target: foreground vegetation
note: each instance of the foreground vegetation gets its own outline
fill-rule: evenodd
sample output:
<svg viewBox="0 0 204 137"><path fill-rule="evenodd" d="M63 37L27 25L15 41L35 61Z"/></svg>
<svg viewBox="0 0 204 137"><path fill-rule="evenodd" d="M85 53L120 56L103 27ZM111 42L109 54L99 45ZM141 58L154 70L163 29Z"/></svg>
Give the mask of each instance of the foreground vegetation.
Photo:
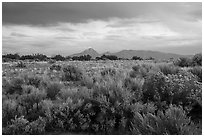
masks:
<svg viewBox="0 0 204 137"><path fill-rule="evenodd" d="M11 63L3 64L2 103L2 114L3 134L146 134L156 135L171 134L202 134L202 64L191 64L186 67L180 67L181 59L174 63L156 63L153 61L120 60L116 61L105 60L97 61L68 61L48 63L39 63L35 62L29 63Z"/></svg>

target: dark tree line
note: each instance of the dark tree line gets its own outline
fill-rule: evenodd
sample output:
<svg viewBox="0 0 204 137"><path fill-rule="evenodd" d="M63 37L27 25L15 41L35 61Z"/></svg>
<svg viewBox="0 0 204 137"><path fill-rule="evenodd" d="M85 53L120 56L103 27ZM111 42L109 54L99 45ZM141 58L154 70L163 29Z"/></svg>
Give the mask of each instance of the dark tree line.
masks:
<svg viewBox="0 0 204 137"><path fill-rule="evenodd" d="M119 58L117 56L113 55L103 55L100 57L96 57L96 60L119 60Z"/></svg>
<svg viewBox="0 0 204 137"><path fill-rule="evenodd" d="M75 56L71 57L69 56L63 57L65 56L59 55L59 54L52 57L47 57L46 55L42 54L23 55L21 56L18 54L5 54L7 55L2 55L3 61L5 62L15 60L23 60L40 61L46 61L51 59L57 61L73 60L84 61L88 61L92 59L93 58L89 55ZM95 61L96 60L123 60L123 58L118 58L117 56L113 55L103 55L99 57L96 57ZM142 58L137 56L133 56L132 59L133 60L143 60Z"/></svg>
<svg viewBox="0 0 204 137"><path fill-rule="evenodd" d="M44 61L48 59L49 59L46 55L40 54L25 55L20 56L20 55L16 53L17 54L10 54L2 55L3 61L18 60L31 60L40 61Z"/></svg>
<svg viewBox="0 0 204 137"><path fill-rule="evenodd" d="M19 54L5 54L7 55L2 55L3 62L11 61L20 60L24 60L39 61L46 61L51 59L57 61L73 60L86 61L91 60L92 57L90 55L76 56L72 57L68 56L65 57L61 55L56 55L52 57L47 57L46 55L40 54L24 55L20 56Z"/></svg>
<svg viewBox="0 0 204 137"><path fill-rule="evenodd" d="M143 60L143 58L137 56L133 56L132 59L133 60Z"/></svg>
<svg viewBox="0 0 204 137"><path fill-rule="evenodd" d="M92 57L89 55L83 55L81 56L76 56L72 57L72 60L87 61L91 60Z"/></svg>

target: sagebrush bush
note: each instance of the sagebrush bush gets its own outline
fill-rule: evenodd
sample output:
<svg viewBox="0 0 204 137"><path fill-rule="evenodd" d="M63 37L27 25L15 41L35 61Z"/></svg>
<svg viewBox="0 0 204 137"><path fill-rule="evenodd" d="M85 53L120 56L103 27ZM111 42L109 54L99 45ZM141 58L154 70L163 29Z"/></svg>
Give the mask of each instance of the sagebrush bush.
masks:
<svg viewBox="0 0 204 137"><path fill-rule="evenodd" d="M40 105L41 100L42 100L46 98L46 94L45 91L41 91L38 89L32 86L26 86L28 87L24 87L24 93L26 94L21 95L18 99L19 104L22 105L24 112L24 114L25 118L29 120L30 121L36 120L40 115L44 115L43 114L40 110L39 103Z"/></svg>
<svg viewBox="0 0 204 137"><path fill-rule="evenodd" d="M8 93L9 93L9 91L11 87L10 81L6 78L2 78L2 94L5 95Z"/></svg>
<svg viewBox="0 0 204 137"><path fill-rule="evenodd" d="M174 75L170 75L166 76L162 73L151 73L145 80L145 82L143 88L143 96L142 100L145 102L150 101L152 101L159 105L161 107L159 104L164 101L168 104L174 104L178 105L180 104L184 106L191 104L192 100L193 102L198 99L197 98L199 95L201 91L201 85L198 83L196 83L196 78L192 75L189 73L179 73Z"/></svg>
<svg viewBox="0 0 204 137"><path fill-rule="evenodd" d="M180 107L170 106L171 107L164 112L166 113L164 113L161 111L160 110L157 114L153 114L149 113L141 115L140 113L136 113L135 118L134 124L132 132L133 134L137 134L156 135L174 135L193 134L200 134L200 131L197 129L196 128L192 129L192 124L190 120L186 115L185 111Z"/></svg>
<svg viewBox="0 0 204 137"><path fill-rule="evenodd" d="M7 93L12 94L16 93L17 94L22 94L22 86L24 83L24 79L19 77L15 78L10 81L10 86L8 85L9 86L7 92Z"/></svg>
<svg viewBox="0 0 204 137"><path fill-rule="evenodd" d="M63 69L63 74L64 72L63 79L63 80L68 81L79 81L83 78L83 74L82 70L81 70L78 68L74 66L68 65L69 66L65 66Z"/></svg>
<svg viewBox="0 0 204 137"><path fill-rule="evenodd" d="M146 77L147 76L149 72L155 72L155 73L159 71L159 70L156 66L149 64L140 64L142 65L137 65L132 67L133 71L130 72L130 77L134 78L139 77Z"/></svg>
<svg viewBox="0 0 204 137"><path fill-rule="evenodd" d="M135 99L136 100L140 100L142 95L142 89L144 81L144 79L140 78L133 78L135 79L131 78L125 78L124 81L124 87L125 87L129 90L134 93Z"/></svg>
<svg viewBox="0 0 204 137"><path fill-rule="evenodd" d="M131 91L126 89L124 86L122 79L123 78L119 79L115 79L110 77L107 77L107 79L105 79L99 83L96 83L94 87L93 88L93 96L98 96L103 95L108 97L110 102L112 102L112 103L117 101L122 102L129 102L133 100L129 98L131 98L133 93L131 93Z"/></svg>
<svg viewBox="0 0 204 137"><path fill-rule="evenodd" d="M180 70L178 66L163 64L158 65L159 68L162 73L166 75L171 74L177 74Z"/></svg>
<svg viewBox="0 0 204 137"><path fill-rule="evenodd" d="M132 67L133 70L137 72L138 72L141 67L138 65L136 65Z"/></svg>
<svg viewBox="0 0 204 137"><path fill-rule="evenodd" d="M136 65L132 67L132 71L129 72L129 76L132 78L134 78L142 76L141 71L142 68L140 67L142 66Z"/></svg>
<svg viewBox="0 0 204 137"><path fill-rule="evenodd" d="M190 58L184 57L182 57L180 58L174 62L174 65L177 66L184 67L188 67L192 65L192 60Z"/></svg>
<svg viewBox="0 0 204 137"><path fill-rule="evenodd" d="M202 66L202 53L201 53L194 55L192 59L193 65L194 65L197 66L195 65Z"/></svg>
<svg viewBox="0 0 204 137"><path fill-rule="evenodd" d="M80 109L83 104L83 101L81 100L80 99L75 102L73 102L71 98L69 98L63 103L58 104L60 105L56 105L52 107L50 115L51 115L51 118L48 119L46 124L45 129L48 131L52 131L52 132L60 130L61 131L67 131L71 132L75 131L79 131L83 130L81 128L84 123L86 123L86 121L83 121L83 117L85 117L80 113Z"/></svg>
<svg viewBox="0 0 204 137"><path fill-rule="evenodd" d="M17 101L13 99L8 99L2 102L2 124L4 128L12 119L13 119L17 116L21 115L22 111L21 113L20 108Z"/></svg>
<svg viewBox="0 0 204 137"><path fill-rule="evenodd" d="M194 75L198 77L198 81L201 82L202 82L202 67L196 66L194 67L189 69L188 71L192 73Z"/></svg>
<svg viewBox="0 0 204 137"><path fill-rule="evenodd" d="M36 121L30 122L25 128L25 129L26 134L37 135L46 133L45 132L45 127L46 123L45 119L44 119L41 117L39 117Z"/></svg>
<svg viewBox="0 0 204 137"><path fill-rule="evenodd" d="M26 64L21 61L20 62L19 61L15 67L21 68L25 68L26 66Z"/></svg>
<svg viewBox="0 0 204 137"><path fill-rule="evenodd" d="M3 129L3 134L12 135L21 135L26 134L26 133L25 129L27 125L29 122L28 120L23 117L25 116L20 116L22 117L15 117L15 119L11 120L11 124L4 128Z"/></svg>
<svg viewBox="0 0 204 137"><path fill-rule="evenodd" d="M104 76L108 75L112 76L116 75L116 70L112 68L108 68L104 69L102 72L101 70L101 75Z"/></svg>
<svg viewBox="0 0 204 137"><path fill-rule="evenodd" d="M60 71L62 67L62 66L57 64L53 64L48 68L53 71L53 70Z"/></svg>
<svg viewBox="0 0 204 137"><path fill-rule="evenodd" d="M82 88L65 88L61 89L61 91L59 92L59 96L62 100L66 101L69 97L70 98L74 101L76 101L80 99L91 98L92 96L92 90L89 89L85 87L80 87Z"/></svg>
<svg viewBox="0 0 204 137"><path fill-rule="evenodd" d="M157 102L163 99L164 98L161 98L162 95L165 96L164 94L171 94L166 91L166 87L164 86L166 86L165 77L163 73L149 73L148 77L145 80L143 87L143 101L146 102L149 100L155 102ZM166 95L169 96L171 95Z"/></svg>
<svg viewBox="0 0 204 137"><path fill-rule="evenodd" d="M85 86L90 89L93 87L94 83L93 79L92 78L87 76L88 75L83 75L82 79L81 80L81 85L84 86Z"/></svg>
<svg viewBox="0 0 204 137"><path fill-rule="evenodd" d="M195 101L196 100L198 100L199 96L200 92L201 94L202 88L201 83L198 83L196 77L194 77L191 73L185 72L180 72L179 74L175 75L169 75L167 78L168 85L166 86L168 87L167 89L172 95L172 103L177 104L181 103L184 106Z"/></svg>
<svg viewBox="0 0 204 137"><path fill-rule="evenodd" d="M42 81L42 77L35 75L30 74L26 74L22 76L24 80L26 85L31 85L37 87L35 88L39 88Z"/></svg>
<svg viewBox="0 0 204 137"><path fill-rule="evenodd" d="M51 100L55 100L56 98L56 96L60 91L63 86L63 84L56 82L51 82L47 85L46 89L47 97L51 99Z"/></svg>

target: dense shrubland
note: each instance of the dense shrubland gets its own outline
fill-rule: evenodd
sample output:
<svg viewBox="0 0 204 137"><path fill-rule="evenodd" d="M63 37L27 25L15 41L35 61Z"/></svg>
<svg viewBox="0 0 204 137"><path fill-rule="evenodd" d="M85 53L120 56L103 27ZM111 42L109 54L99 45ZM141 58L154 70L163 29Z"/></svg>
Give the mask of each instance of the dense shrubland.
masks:
<svg viewBox="0 0 204 137"><path fill-rule="evenodd" d="M197 54L190 58L184 57L182 57L175 61L174 64L181 67L197 66L202 66L202 54L200 53L198 54Z"/></svg>
<svg viewBox="0 0 204 137"><path fill-rule="evenodd" d="M98 73L90 72L86 66L85 69L74 64L72 65L52 63L47 66L43 74L38 74L31 71L27 73L18 72L15 77L9 77L9 74L3 77L2 82L2 130L3 134L131 134L151 134L155 135L178 134L202 134L202 69L199 63L199 59L195 58L197 64L187 70L173 64L161 63L133 62L132 65L128 65L131 69L116 67L102 67ZM23 66L21 69L29 69ZM120 67L121 62L117 62ZM113 61L112 64L117 63Z"/></svg>

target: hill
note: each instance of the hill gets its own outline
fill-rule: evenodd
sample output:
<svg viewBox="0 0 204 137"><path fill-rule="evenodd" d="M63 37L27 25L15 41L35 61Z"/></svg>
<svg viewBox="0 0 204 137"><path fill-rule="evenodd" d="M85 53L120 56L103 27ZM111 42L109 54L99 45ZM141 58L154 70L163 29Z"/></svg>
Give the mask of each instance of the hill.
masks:
<svg viewBox="0 0 204 137"><path fill-rule="evenodd" d="M174 58L174 59L186 56L190 56L188 55L182 55L170 53L166 53L155 51L138 50L137 50L122 50L122 51L114 53L111 54L114 55L120 58L126 58L130 59L134 56L136 56L140 57L144 59L146 59L150 57L152 57L156 59L167 59Z"/></svg>
<svg viewBox="0 0 204 137"><path fill-rule="evenodd" d="M100 57L101 56L105 54L106 55L114 55L118 57L119 58L125 58L130 59L134 56L137 56L142 58L145 59L152 57L156 59L168 59L172 58L176 59L182 57L190 57L193 55L182 55L171 53L167 53L155 51L145 50L124 50L114 53L106 52L102 54L99 54L98 52L91 48L90 48L88 49L87 49L82 52L76 54L70 55L71 57L76 56L88 55L92 56L92 58Z"/></svg>

